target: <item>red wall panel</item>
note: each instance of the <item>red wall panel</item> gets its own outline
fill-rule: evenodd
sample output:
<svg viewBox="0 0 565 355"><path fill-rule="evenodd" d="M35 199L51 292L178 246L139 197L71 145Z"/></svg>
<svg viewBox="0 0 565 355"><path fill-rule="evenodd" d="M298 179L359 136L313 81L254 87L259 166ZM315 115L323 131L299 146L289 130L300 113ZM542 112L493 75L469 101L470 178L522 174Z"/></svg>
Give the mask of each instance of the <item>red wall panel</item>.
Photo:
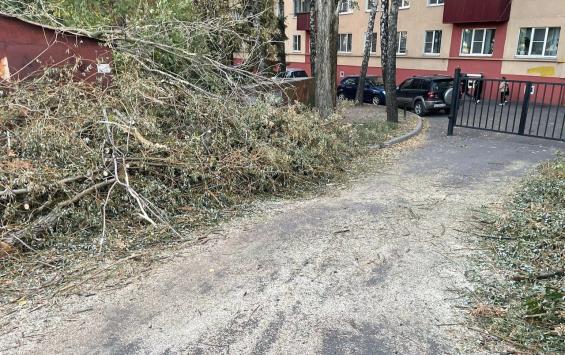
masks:
<svg viewBox="0 0 565 355"><path fill-rule="evenodd" d="M511 0L446 0L444 6L443 23L467 23L490 22L506 22L509 20L511 8Z"/></svg>
<svg viewBox="0 0 565 355"><path fill-rule="evenodd" d="M105 75L97 73L97 63L103 63L110 64L112 60L112 54L110 49L101 45L98 41L90 38L56 31L27 23L17 19L0 15L0 58L7 57L11 76L14 79L24 79L42 72L46 68L55 66L72 65L77 65L77 77L87 80L92 80Z"/></svg>

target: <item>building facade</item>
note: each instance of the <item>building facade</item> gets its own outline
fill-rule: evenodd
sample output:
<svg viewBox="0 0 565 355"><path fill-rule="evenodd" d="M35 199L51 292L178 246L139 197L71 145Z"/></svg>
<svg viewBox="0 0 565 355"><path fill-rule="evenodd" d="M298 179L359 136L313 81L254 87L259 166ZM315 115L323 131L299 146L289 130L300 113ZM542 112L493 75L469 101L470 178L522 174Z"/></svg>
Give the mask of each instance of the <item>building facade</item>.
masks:
<svg viewBox="0 0 565 355"><path fill-rule="evenodd" d="M402 5L399 11L398 27L399 35L399 49L397 55L397 78L399 82L414 75L430 75L437 74L452 75L457 67L470 74L481 74L488 78L501 78L547 82L565 82L565 46L559 46L561 32L565 27L565 0L400 0ZM350 75L359 75L367 26L371 6L379 6L378 0L360 0L354 1L342 0L339 6L338 78ZM309 33L309 0L285 0L285 13L287 20L287 61L290 67L303 68L310 74ZM381 75L379 26L377 21L374 31L368 75Z"/></svg>

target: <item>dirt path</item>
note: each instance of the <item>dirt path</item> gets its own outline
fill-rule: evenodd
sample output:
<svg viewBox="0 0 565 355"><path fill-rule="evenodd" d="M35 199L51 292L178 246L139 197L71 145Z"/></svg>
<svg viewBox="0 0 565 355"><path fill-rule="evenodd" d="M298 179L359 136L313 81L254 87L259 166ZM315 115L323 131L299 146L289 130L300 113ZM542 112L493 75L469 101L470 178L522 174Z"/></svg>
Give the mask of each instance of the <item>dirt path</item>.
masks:
<svg viewBox="0 0 565 355"><path fill-rule="evenodd" d="M465 300L460 295L460 290L470 287L464 276L469 252L462 229L471 209L500 198L513 180L542 160L551 158L558 144L509 136L486 136L475 131L457 132L459 136L445 137L445 117L431 118L431 126L426 143L401 155L402 160L383 171L368 175L349 187L330 195L305 201L269 203L262 218L232 221L223 227L223 238L185 252L182 257L160 266L136 282L108 296L77 299L60 313L39 310L28 318L42 321L33 325L41 335L27 339L22 328L0 339L0 350L17 336L22 336L17 347L7 351L22 353L154 354L263 353L290 354L392 354L432 354L466 352L473 346L473 336L463 325Z"/></svg>

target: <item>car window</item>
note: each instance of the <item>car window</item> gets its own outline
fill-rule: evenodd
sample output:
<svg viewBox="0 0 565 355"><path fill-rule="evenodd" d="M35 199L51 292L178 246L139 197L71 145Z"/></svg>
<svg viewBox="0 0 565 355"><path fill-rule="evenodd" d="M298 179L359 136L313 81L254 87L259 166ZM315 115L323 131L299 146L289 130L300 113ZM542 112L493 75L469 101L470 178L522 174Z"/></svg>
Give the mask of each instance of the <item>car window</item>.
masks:
<svg viewBox="0 0 565 355"><path fill-rule="evenodd" d="M350 85L356 85L356 81L355 78L348 78L343 81L343 85L349 86Z"/></svg>
<svg viewBox="0 0 565 355"><path fill-rule="evenodd" d="M447 80L438 80L433 82L432 90L435 91L442 92L447 90L452 87L453 87L453 80L449 79Z"/></svg>
<svg viewBox="0 0 565 355"><path fill-rule="evenodd" d="M412 83L408 89L413 89L411 90L420 89L422 84L422 83L420 79L414 79Z"/></svg>
<svg viewBox="0 0 565 355"><path fill-rule="evenodd" d="M409 79L407 80L401 84L400 88L403 89L409 89L411 86L414 80L413 79Z"/></svg>
<svg viewBox="0 0 565 355"><path fill-rule="evenodd" d="M366 85L377 86L382 86L384 85L381 78L373 77L368 77L366 80Z"/></svg>
<svg viewBox="0 0 565 355"><path fill-rule="evenodd" d="M422 79L418 79L416 80L415 80L412 86L413 86L413 89L420 90L427 90L429 87L430 82L428 80Z"/></svg>
<svg viewBox="0 0 565 355"><path fill-rule="evenodd" d="M298 71L294 72L294 77L297 78L301 78L308 77L307 73L304 71Z"/></svg>

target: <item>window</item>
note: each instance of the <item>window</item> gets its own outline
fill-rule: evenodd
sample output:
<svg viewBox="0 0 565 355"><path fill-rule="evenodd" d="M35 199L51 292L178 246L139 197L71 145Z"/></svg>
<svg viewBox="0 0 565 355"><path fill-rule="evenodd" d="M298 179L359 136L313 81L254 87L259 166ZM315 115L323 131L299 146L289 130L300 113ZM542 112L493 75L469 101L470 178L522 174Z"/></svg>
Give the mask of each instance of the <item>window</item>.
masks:
<svg viewBox="0 0 565 355"><path fill-rule="evenodd" d="M352 47L352 34L339 34L338 39L338 52L347 53L351 53Z"/></svg>
<svg viewBox="0 0 565 355"><path fill-rule="evenodd" d="M306 13L310 11L310 0L294 0L294 13L295 15L301 13Z"/></svg>
<svg viewBox="0 0 565 355"><path fill-rule="evenodd" d="M461 55L493 55L495 36L495 29L465 29L462 34Z"/></svg>
<svg viewBox="0 0 565 355"><path fill-rule="evenodd" d="M403 89L407 89L411 88L414 81L414 79L409 79L407 80L401 84L400 88Z"/></svg>
<svg viewBox="0 0 565 355"><path fill-rule="evenodd" d="M424 79L414 79L413 83L411 85L408 89L420 90L425 89L423 90L428 89L430 82Z"/></svg>
<svg viewBox="0 0 565 355"><path fill-rule="evenodd" d="M520 31L517 55L526 56L556 57L558 49L560 33L560 27L552 27L550 28L521 28Z"/></svg>
<svg viewBox="0 0 565 355"><path fill-rule="evenodd" d="M356 86L358 81L357 78L347 78L343 80L342 85L347 86Z"/></svg>
<svg viewBox="0 0 565 355"><path fill-rule="evenodd" d="M298 52L302 51L301 50L301 35L293 35L293 51Z"/></svg>
<svg viewBox="0 0 565 355"><path fill-rule="evenodd" d="M374 9L377 11L378 11L378 1L376 0L366 0L366 11L369 12Z"/></svg>
<svg viewBox="0 0 565 355"><path fill-rule="evenodd" d="M440 6L444 4L444 0L428 0L428 6Z"/></svg>
<svg viewBox="0 0 565 355"><path fill-rule="evenodd" d="M410 0L400 0L400 4L399 9L406 9L410 7Z"/></svg>
<svg viewBox="0 0 565 355"><path fill-rule="evenodd" d="M440 30L435 30L433 31L426 31L425 34L425 42L424 53L427 54L439 54L441 49L441 45L442 31Z"/></svg>
<svg viewBox="0 0 565 355"><path fill-rule="evenodd" d="M372 35L370 39L369 38L370 44L370 53L376 53L377 51L377 38L378 34L376 33L372 33ZM367 33L365 33L365 42L367 39Z"/></svg>
<svg viewBox="0 0 565 355"><path fill-rule="evenodd" d="M406 31L402 31L397 33L398 39L399 44L398 42L397 54L404 55L407 53L407 33Z"/></svg>
<svg viewBox="0 0 565 355"><path fill-rule="evenodd" d="M292 71L290 77L293 78L307 78L308 76L306 72L302 70L297 70L299 71Z"/></svg>
<svg viewBox="0 0 565 355"><path fill-rule="evenodd" d="M339 4L338 5L338 12L341 14L352 13L353 11L353 7L352 0L340 0Z"/></svg>

